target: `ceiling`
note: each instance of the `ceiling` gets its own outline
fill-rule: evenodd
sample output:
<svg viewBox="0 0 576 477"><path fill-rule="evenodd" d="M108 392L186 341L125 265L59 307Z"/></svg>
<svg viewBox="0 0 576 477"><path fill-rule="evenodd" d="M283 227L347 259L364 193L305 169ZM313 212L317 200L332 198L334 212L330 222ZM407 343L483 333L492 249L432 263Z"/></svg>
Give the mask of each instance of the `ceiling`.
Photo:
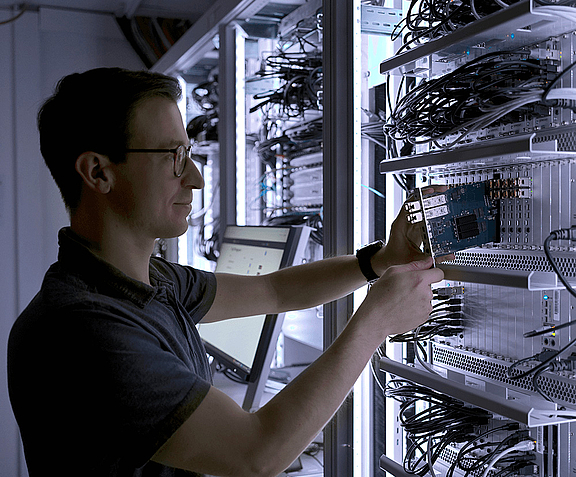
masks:
<svg viewBox="0 0 576 477"><path fill-rule="evenodd" d="M142 16L187 19L194 22L213 4L215 0L41 0L24 2L29 10L36 10L41 7L79 11L109 13L118 16ZM14 8L19 12L23 2L12 0L0 0L0 9L6 10Z"/></svg>
<svg viewBox="0 0 576 477"><path fill-rule="evenodd" d="M21 12L24 4L27 11L37 11L42 8L80 12L110 14L119 17L145 17L188 20L192 25L215 4L216 0L32 0L28 1L8 0L0 0L0 11L4 11L4 18L7 11L14 11L9 17L14 18ZM262 8L246 21L242 25L248 35L260 38L274 38L277 33L277 27L281 19L308 0L273 0L266 2L254 2ZM200 78L205 78L218 62L218 55L208 55L196 67L186 73L196 80ZM131 43L145 63L149 68L161 55L153 51L151 55L148 48L139 48L142 38L138 41L128 38ZM174 37L178 37L178 31L174 31Z"/></svg>

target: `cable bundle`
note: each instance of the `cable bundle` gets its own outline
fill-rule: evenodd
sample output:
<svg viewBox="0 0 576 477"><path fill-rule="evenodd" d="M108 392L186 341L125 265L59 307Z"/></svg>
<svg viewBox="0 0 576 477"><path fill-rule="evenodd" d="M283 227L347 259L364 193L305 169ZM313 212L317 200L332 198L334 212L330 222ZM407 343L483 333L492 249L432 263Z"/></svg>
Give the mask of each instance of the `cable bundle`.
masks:
<svg viewBox="0 0 576 477"><path fill-rule="evenodd" d="M500 469L492 473L493 476L511 476L526 467L534 465L534 455L530 452L534 447L534 443L529 437L527 431L519 430L518 423L508 423L482 433L469 441L461 447L454 462L446 473L446 477L453 477L455 470L459 469L465 472L464 476L479 475L488 476L497 463ZM496 434L512 432L500 440L489 439Z"/></svg>
<svg viewBox="0 0 576 477"><path fill-rule="evenodd" d="M433 465L448 445L459 442L466 442L475 437L474 430L476 426L485 425L491 417L490 413L481 409L466 407L463 402L419 385L403 380L393 379L387 384L386 396L391 397L401 402L399 414L399 419L411 442L405 454L403 465L406 472L423 476L429 471L434 476Z"/></svg>
<svg viewBox="0 0 576 477"><path fill-rule="evenodd" d="M392 33L392 41L402 37L402 45L396 53L413 48L437 38L445 36L473 22L510 6L519 0L490 0L486 1L468 0L412 0L405 16L395 27ZM535 0L536 4L542 7L535 7L534 12L543 13L574 15L570 11L575 3L574 0L561 0L555 1ZM565 8L563 13L558 7ZM546 7L552 7L548 11Z"/></svg>
<svg viewBox="0 0 576 477"><path fill-rule="evenodd" d="M198 106L204 113L190 120L186 129L189 138L198 142L209 141L218 141L219 102L218 87L217 77L212 81L208 81L197 86L192 90L191 97Z"/></svg>
<svg viewBox="0 0 576 477"><path fill-rule="evenodd" d="M404 19L397 24L392 34L392 40L398 39L403 34L403 44L397 53L436 38L444 36L474 21L507 7L518 0L510 1L506 3L501 0L484 1L466 0L457 1L447 0L412 0Z"/></svg>
<svg viewBox="0 0 576 477"><path fill-rule="evenodd" d="M281 87L275 90L257 94L252 97L257 100L262 99L264 100L250 109L251 113L263 108L270 108L274 105L278 106L280 116L289 118L301 116L308 110L321 110L321 94L323 86L322 63L322 56L318 52L308 53L281 53L266 58L266 69L257 74L262 77L273 77L280 78L283 83Z"/></svg>
<svg viewBox="0 0 576 477"><path fill-rule="evenodd" d="M556 81L564 72L557 76L555 67L530 58L528 52L509 53L495 52L477 58L450 73L431 81L423 81L399 100L384 129L385 134L394 140L404 140L412 144L435 142L438 147L449 147L460 141L470 133L503 121L514 122L524 120L532 114L548 114L549 106L544 105L541 111L530 105L545 100L549 92L548 84L550 80ZM437 142L457 134L458 138L447 144L441 145Z"/></svg>
<svg viewBox="0 0 576 477"><path fill-rule="evenodd" d="M433 309L429 316L428 320L414 330L396 335L389 339L390 342L416 342L438 336L454 336L464 331L463 324L462 299L449 297L443 298L436 296L437 302L433 305Z"/></svg>
<svg viewBox="0 0 576 477"><path fill-rule="evenodd" d="M268 128L264 125L260 134L262 139L256 141L256 151L262 162L266 163L273 168L276 167L276 157L280 155L289 158L297 157L301 155L321 151L322 139L322 117L314 120L284 129L280 135L276 135L278 130L277 126L277 122L273 122L273 127Z"/></svg>

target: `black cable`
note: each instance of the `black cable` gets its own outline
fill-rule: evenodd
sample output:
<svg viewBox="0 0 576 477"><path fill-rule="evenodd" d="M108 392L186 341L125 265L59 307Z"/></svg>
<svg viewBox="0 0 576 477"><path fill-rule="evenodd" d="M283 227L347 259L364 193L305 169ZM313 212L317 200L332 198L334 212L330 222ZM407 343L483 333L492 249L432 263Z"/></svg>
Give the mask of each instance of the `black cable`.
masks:
<svg viewBox="0 0 576 477"><path fill-rule="evenodd" d="M253 95L254 100L262 99L263 101L250 108L251 113L264 108L277 106L281 114L287 118L301 117L306 110L319 110L319 98L318 94L323 88L322 84L323 78L322 71L322 57L317 51L311 52L302 51L297 53L289 53L281 51L274 55L267 56L264 69L257 74L262 77L275 77L280 79L283 83L278 89Z"/></svg>
<svg viewBox="0 0 576 477"><path fill-rule="evenodd" d="M551 232L544 242L544 251L550 265L564 286L572 296L576 297L576 292L564 276L558 267L550 252L550 242L553 240L567 240L576 241L576 226L569 229L562 229Z"/></svg>
<svg viewBox="0 0 576 477"><path fill-rule="evenodd" d="M551 325L547 328L538 330L534 330L524 333L524 337L526 338L539 336L555 332L561 329L575 325L576 321L569 321L559 325Z"/></svg>
<svg viewBox="0 0 576 477"><path fill-rule="evenodd" d="M516 380L521 379L530 375L534 375L532 380L535 390L545 398L550 400L548 396L539 389L537 380L540 375L551 367L553 362L562 353L576 343L576 337L558 351L546 350L530 357L521 359L512 364L507 370L507 376L511 379ZM544 252L553 270L571 295L576 297L576 292L564 276L551 255L550 250L550 242L553 240L565 240L576 241L576 226L569 228L556 230L551 232L544 242ZM515 374L511 374L518 366L532 360L541 360L540 364L526 371ZM562 328L570 326L576 321L570 321L552 328L549 330L540 330L527 333L528 337L537 336Z"/></svg>
<svg viewBox="0 0 576 477"><path fill-rule="evenodd" d="M440 456L445 448L449 445L456 442L462 442L475 437L472 433L475 426L484 425L491 416L487 411L476 408L466 407L463 402L411 382L399 379L393 379L387 384L386 395L401 402L398 417L411 443L406 452L403 464L406 472L420 475L424 475Z"/></svg>
<svg viewBox="0 0 576 477"><path fill-rule="evenodd" d="M518 374L511 374L512 370L516 368L517 366L526 362L534 359L537 355L533 356L529 358L525 358L515 362L506 370L507 376L509 379L516 380L521 379L539 371L544 368L547 368L551 362L555 360L559 355L572 346L576 343L576 338L569 342L566 346L557 351L547 350L540 354L546 354L546 356L551 355L544 359L540 364L533 368Z"/></svg>
<svg viewBox="0 0 576 477"><path fill-rule="evenodd" d="M392 33L393 40L403 36L403 44L397 52L425 43L435 38L447 35L460 28L474 21L509 6L500 0L479 2L472 0L463 0L459 2L452 2L448 0L412 0L405 16L401 22L397 24Z"/></svg>
<svg viewBox="0 0 576 477"><path fill-rule="evenodd" d="M534 104L543 103L542 96L549 86L547 66L529 57L529 52L520 50L513 52L494 52L477 58L441 77L428 81L423 80L403 96L397 103L384 128L384 133L393 140L402 140L412 144L435 142L446 139L451 135L460 135L450 145L462 140L469 133L498 123L517 122L524 119L526 115L537 114ZM559 80L574 64L555 77ZM556 107L571 107L557 101Z"/></svg>
<svg viewBox="0 0 576 477"><path fill-rule="evenodd" d="M517 430L499 442L484 443L473 447L468 447L464 446L458 454L455 461L456 466L462 470L466 471L466 477L478 471L483 467L489 464L492 458L508 448L512 447L528 437L525 430ZM484 447L493 447L491 451L479 456L466 457L466 454L473 452L474 448L481 448ZM516 458L512 457L507 459L503 459L499 461L500 465L508 460L515 465ZM448 473L446 477L453 475Z"/></svg>
<svg viewBox="0 0 576 477"><path fill-rule="evenodd" d="M532 377L532 383L534 388L542 397L548 401L553 402L553 401L548 394L543 391L538 382L538 379L541 375L543 373L551 368L551 365L548 366L543 368L534 373Z"/></svg>
<svg viewBox="0 0 576 477"><path fill-rule="evenodd" d="M20 12L11 18L7 19L9 20L0 21L0 26L16 21L19 18L27 11L28 5L24 3L21 7L22 8Z"/></svg>

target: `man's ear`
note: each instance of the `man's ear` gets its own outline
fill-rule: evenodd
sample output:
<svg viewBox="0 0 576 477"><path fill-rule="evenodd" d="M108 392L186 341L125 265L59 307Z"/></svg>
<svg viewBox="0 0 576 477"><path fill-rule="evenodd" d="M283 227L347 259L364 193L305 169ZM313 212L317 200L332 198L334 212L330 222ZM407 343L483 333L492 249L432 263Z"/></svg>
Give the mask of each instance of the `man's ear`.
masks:
<svg viewBox="0 0 576 477"><path fill-rule="evenodd" d="M110 190L114 182L114 174L110 167L111 162L107 156L89 151L81 154L77 159L75 164L75 168L82 178L85 186L94 191L103 194L107 194Z"/></svg>

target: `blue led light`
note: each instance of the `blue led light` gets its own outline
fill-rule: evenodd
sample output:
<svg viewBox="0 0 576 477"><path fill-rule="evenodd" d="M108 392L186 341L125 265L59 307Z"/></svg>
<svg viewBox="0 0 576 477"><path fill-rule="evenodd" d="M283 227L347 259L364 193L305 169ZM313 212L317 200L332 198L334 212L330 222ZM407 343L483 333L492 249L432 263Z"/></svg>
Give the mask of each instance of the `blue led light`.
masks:
<svg viewBox="0 0 576 477"><path fill-rule="evenodd" d="M544 300L548 300L549 298L549 296L548 295L544 295L543 298Z"/></svg>

